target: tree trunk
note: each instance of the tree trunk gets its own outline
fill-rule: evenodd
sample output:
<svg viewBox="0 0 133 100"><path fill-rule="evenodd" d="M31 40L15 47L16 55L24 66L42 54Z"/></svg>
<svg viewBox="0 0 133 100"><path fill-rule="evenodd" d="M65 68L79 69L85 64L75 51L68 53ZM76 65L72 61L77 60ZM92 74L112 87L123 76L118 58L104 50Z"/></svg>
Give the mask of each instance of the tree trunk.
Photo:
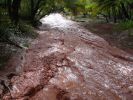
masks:
<svg viewBox="0 0 133 100"><path fill-rule="evenodd" d="M116 23L117 22L116 11L114 8L112 8L113 18L114 23Z"/></svg>
<svg viewBox="0 0 133 100"><path fill-rule="evenodd" d="M124 15L126 17L124 18L130 19L130 17L127 10L126 9L125 5L123 4L125 3L121 3L121 7Z"/></svg>
<svg viewBox="0 0 133 100"><path fill-rule="evenodd" d="M36 20L35 15L36 17L36 14L38 11L40 4L42 0L38 0L37 2L34 2L34 0L31 0L31 21L33 25Z"/></svg>
<svg viewBox="0 0 133 100"><path fill-rule="evenodd" d="M11 1L13 0L8 0L7 2L8 6L8 10L9 16L11 20L14 24L17 24L19 20L19 9L21 1L22 0L15 0Z"/></svg>
<svg viewBox="0 0 133 100"><path fill-rule="evenodd" d="M22 0L13 0L12 7L12 15L14 23L17 24L19 20L19 9L21 1Z"/></svg>
<svg viewBox="0 0 133 100"><path fill-rule="evenodd" d="M11 0L8 0L7 3L8 9L8 13L11 20L12 22L12 15L11 13L12 9L11 11L12 7L12 3Z"/></svg>

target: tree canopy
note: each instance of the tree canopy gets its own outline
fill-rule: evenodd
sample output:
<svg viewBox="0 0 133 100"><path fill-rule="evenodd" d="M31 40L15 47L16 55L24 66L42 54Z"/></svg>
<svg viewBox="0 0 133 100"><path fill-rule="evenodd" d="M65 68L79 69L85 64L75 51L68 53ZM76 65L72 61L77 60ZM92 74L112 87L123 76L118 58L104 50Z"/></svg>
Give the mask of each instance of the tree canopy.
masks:
<svg viewBox="0 0 133 100"><path fill-rule="evenodd" d="M79 14L87 15L87 14L94 17L103 16L106 20L107 22L112 21L116 22L120 20L132 20L133 18L133 0L1 0L0 3L1 11L1 15L3 14L2 11L6 11L2 9L6 9L6 10L8 14L7 14L13 23L17 23L19 19L19 18L24 19L28 19L32 22L39 20L39 19L47 14L54 12L59 12L70 13L74 15L75 16Z"/></svg>

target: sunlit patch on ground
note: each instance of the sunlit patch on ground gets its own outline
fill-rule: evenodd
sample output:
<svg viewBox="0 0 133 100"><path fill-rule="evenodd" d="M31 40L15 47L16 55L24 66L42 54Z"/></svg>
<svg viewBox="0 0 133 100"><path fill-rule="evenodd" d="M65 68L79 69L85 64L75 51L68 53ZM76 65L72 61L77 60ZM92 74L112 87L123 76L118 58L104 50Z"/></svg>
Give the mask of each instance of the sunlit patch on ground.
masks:
<svg viewBox="0 0 133 100"><path fill-rule="evenodd" d="M72 21L68 20L61 15L62 14L57 13L53 13L53 14L48 15L41 19L40 21L41 21L43 25L48 25L52 28L55 28L57 27L60 28L58 27L62 28L66 28L70 27L73 23Z"/></svg>

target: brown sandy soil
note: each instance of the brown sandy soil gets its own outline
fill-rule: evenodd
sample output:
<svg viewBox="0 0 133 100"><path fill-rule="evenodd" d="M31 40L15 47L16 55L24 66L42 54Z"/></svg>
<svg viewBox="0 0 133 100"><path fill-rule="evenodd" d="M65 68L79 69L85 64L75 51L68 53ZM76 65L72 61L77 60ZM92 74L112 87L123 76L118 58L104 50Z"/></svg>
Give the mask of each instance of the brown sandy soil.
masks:
<svg viewBox="0 0 133 100"><path fill-rule="evenodd" d="M1 99L4 100L132 100L133 94L133 56L115 47L111 47L105 40L97 36L73 22L67 27L62 28L58 27L50 28L46 30L36 30L39 34L38 38L32 42L30 47L22 54L18 56L11 59L5 68L8 68L8 70L14 66L11 73L5 74L7 72L3 72L5 79L1 80ZM41 29L44 29L43 25Z"/></svg>

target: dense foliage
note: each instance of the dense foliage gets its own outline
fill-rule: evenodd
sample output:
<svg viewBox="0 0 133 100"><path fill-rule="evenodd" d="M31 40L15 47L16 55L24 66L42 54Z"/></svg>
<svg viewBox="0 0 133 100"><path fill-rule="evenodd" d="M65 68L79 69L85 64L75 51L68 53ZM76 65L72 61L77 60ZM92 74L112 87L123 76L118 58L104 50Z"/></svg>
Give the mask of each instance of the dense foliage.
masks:
<svg viewBox="0 0 133 100"><path fill-rule="evenodd" d="M32 22L33 22L40 19L43 16L49 13L56 12L64 12L67 14L79 15L77 14L89 15L95 17L103 17L105 18L107 22L112 21L116 22L122 20L132 20L133 18L133 0L1 0L0 3L0 5L2 9L0 9L2 13L2 11L3 7L7 11L10 18L12 22L17 23L19 19L19 18L24 19L28 19Z"/></svg>
<svg viewBox="0 0 133 100"><path fill-rule="evenodd" d="M74 16L81 15L84 17L98 18L103 19L107 22L114 22L114 23L118 22L122 25L119 26L126 28L124 29L132 28L133 26L133 0L0 0L0 26L1 36L3 36L2 33L9 29L6 27L13 26L10 24L17 25L16 29L17 28L22 29L19 31L21 31L25 30L21 24L20 22L25 21L33 25L38 25L39 20L44 16L50 13L56 12L60 12L66 15ZM7 37L5 34L4 36L7 38Z"/></svg>

